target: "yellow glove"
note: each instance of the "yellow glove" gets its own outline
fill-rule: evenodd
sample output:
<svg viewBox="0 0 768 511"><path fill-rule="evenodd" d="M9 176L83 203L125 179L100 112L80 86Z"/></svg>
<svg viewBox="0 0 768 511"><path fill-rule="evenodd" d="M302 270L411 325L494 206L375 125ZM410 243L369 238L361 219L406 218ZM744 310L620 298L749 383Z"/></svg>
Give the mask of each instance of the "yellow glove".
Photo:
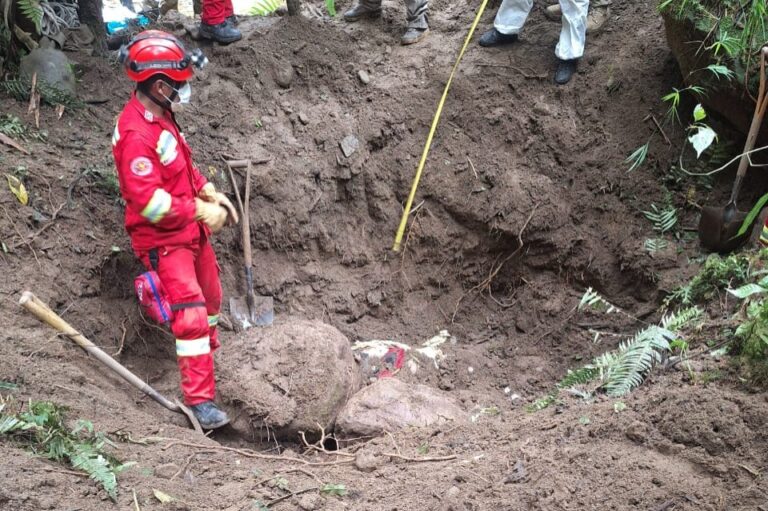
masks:
<svg viewBox="0 0 768 511"><path fill-rule="evenodd" d="M207 202L212 203L216 202L216 197L217 193L214 184L209 182L202 187L198 193L198 197Z"/></svg>
<svg viewBox="0 0 768 511"><path fill-rule="evenodd" d="M234 225L238 224L239 220L238 216L237 211L229 199L222 193L216 191L215 196L216 196L215 203L222 207L226 209L228 213L228 225Z"/></svg>
<svg viewBox="0 0 768 511"><path fill-rule="evenodd" d="M217 204L206 202L199 198L195 198L195 220L201 221L207 225L214 233L218 232L223 227L227 220L228 215L227 210Z"/></svg>
<svg viewBox="0 0 768 511"><path fill-rule="evenodd" d="M224 194L217 192L213 183L209 182L202 187L198 193L198 197L204 201L210 203L214 203L223 207L227 210L228 216L227 225L236 225L239 221L237 211L229 199Z"/></svg>

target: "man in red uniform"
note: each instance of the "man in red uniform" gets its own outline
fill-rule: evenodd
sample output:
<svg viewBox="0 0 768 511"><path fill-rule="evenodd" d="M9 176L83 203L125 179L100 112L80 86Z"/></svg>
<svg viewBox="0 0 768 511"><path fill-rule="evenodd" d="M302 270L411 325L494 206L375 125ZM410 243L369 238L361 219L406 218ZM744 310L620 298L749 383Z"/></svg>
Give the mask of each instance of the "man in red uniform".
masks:
<svg viewBox="0 0 768 511"><path fill-rule="evenodd" d="M146 267L156 271L166 291L174 313L171 329L176 338L176 349L185 403L191 408L204 428L213 429L228 424L228 416L213 403L215 393L213 351L219 347L217 325L222 298L218 264L208 237L222 228L226 222L237 223L238 219L230 201L202 176L191 160L191 152L174 118L172 108L189 100L193 67L202 67L207 61L200 51L187 52L174 36L160 31L151 30L140 33L122 50L120 56L129 78L137 83L135 91L119 116L113 136L113 151L122 195L126 203L125 226L136 254Z"/></svg>

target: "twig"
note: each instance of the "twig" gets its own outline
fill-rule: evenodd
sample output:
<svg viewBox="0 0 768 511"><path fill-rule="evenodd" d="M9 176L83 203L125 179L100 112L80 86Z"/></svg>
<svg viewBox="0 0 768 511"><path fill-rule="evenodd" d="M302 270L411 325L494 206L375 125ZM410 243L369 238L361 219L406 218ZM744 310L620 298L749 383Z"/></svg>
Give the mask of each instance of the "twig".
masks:
<svg viewBox="0 0 768 511"><path fill-rule="evenodd" d="M293 492L277 498L266 503L266 507L270 507L278 503L298 495L312 491L317 491L321 489L318 487L311 487L307 488Z"/></svg>
<svg viewBox="0 0 768 511"><path fill-rule="evenodd" d="M121 325L122 331L123 331L122 335L117 352L112 356L114 357L118 356L122 353L127 332L127 329L125 328L125 324L128 319L128 317L126 317L123 321Z"/></svg>
<svg viewBox="0 0 768 511"><path fill-rule="evenodd" d="M68 475L72 475L80 477L88 478L89 476L87 473L75 471L60 469L53 468L43 466L45 467L41 467L44 471L59 473Z"/></svg>
<svg viewBox="0 0 768 511"><path fill-rule="evenodd" d="M58 215L65 205L67 203L62 203L53 213L50 221L44 225L39 229L33 233L29 234L25 237L22 237L22 241L15 244L11 246L11 250L14 250L22 245L26 245L34 252L30 244L41 234L46 230L53 225Z"/></svg>
<svg viewBox="0 0 768 511"><path fill-rule="evenodd" d="M40 262L34 249L31 245L20 232L16 224L8 213L6 207L2 206L5 215L13 226L14 230L21 240L21 244L16 244L9 247L12 250L23 244L27 246L32 253L39 267L42 267Z"/></svg>
<svg viewBox="0 0 768 511"><path fill-rule="evenodd" d="M300 468L293 468L291 469L285 470L284 473L290 473L299 472L304 474L312 478L321 485L325 484L324 483L318 476L307 470Z"/></svg>
<svg viewBox="0 0 768 511"><path fill-rule="evenodd" d="M329 455L337 455L353 457L355 456L354 454L338 451L332 452L327 450L324 446L325 440L329 438L339 443L333 435L326 435L325 428L318 423L316 423L321 433L321 438L314 444L309 444L303 431L299 432L304 445L307 449L317 451Z"/></svg>
<svg viewBox="0 0 768 511"><path fill-rule="evenodd" d="M479 179L479 176L473 163L469 157L467 157L467 161L468 161L470 167L474 174L476 179Z"/></svg>
<svg viewBox="0 0 768 511"><path fill-rule="evenodd" d="M511 69L518 72L522 76L527 79L545 79L549 76L545 74L538 74L530 75L518 67L513 65L498 64L488 63L479 63L476 65L483 67L493 67Z"/></svg>
<svg viewBox="0 0 768 511"><path fill-rule="evenodd" d="M682 162L682 152L679 158L679 162L680 170L687 174L691 176L709 176L726 169L730 165L744 156L768 149L768 146L763 146L742 153L736 156L720 167L711 171L703 173L697 173L691 172L685 169Z"/></svg>
<svg viewBox="0 0 768 511"><path fill-rule="evenodd" d="M448 461L456 459L458 457L455 455L446 456L440 457L436 457L414 458L405 456L395 453L383 453L384 456L397 458L405 461L412 462L433 462Z"/></svg>
<svg viewBox="0 0 768 511"><path fill-rule="evenodd" d="M135 511L141 511L137 500L137 496L135 491L136 490L132 489L133 498L133 502L135 507Z"/></svg>
<svg viewBox="0 0 768 511"><path fill-rule="evenodd" d="M670 140L661 126L653 114L650 117L665 140L669 146L673 146Z"/></svg>
<svg viewBox="0 0 768 511"><path fill-rule="evenodd" d="M172 481L188 468L188 467L192 461L199 453L196 452L189 456L184 465L175 473L173 475L170 479Z"/></svg>
<svg viewBox="0 0 768 511"><path fill-rule="evenodd" d="M26 155L30 155L30 152L11 138L0 132L0 142L1 142L21 152Z"/></svg>
<svg viewBox="0 0 768 511"><path fill-rule="evenodd" d="M201 449L213 450L231 452L239 454L245 457L252 458L279 461L299 463L308 466L330 466L354 462L352 459L339 460L331 462L310 462L302 459L272 455L267 455L244 449L239 449L223 446L212 446L177 440L168 444L161 448L163 451L177 445Z"/></svg>
<svg viewBox="0 0 768 511"><path fill-rule="evenodd" d="M391 440L393 445L398 453L399 454L401 453L400 449L393 436L390 431L386 431L387 434Z"/></svg>

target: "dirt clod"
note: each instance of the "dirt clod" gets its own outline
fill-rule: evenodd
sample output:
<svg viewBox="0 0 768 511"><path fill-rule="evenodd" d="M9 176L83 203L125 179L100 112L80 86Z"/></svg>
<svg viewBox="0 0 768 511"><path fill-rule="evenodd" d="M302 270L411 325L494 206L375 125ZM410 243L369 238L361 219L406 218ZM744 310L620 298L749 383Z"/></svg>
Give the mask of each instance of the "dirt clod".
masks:
<svg viewBox="0 0 768 511"><path fill-rule="evenodd" d="M179 466L173 463L167 463L156 466L154 470L155 475L164 479L169 479L173 477L179 470Z"/></svg>
<svg viewBox="0 0 768 511"><path fill-rule="evenodd" d="M220 390L222 397L235 408L247 412L235 427L248 431L256 424L263 425L265 436L268 429L279 437L297 440L300 431L310 434L319 432L319 427L330 429L333 425L337 415L348 399L360 386L360 376L347 338L332 326L320 322L294 318L284 318L281 323L269 328L247 330L229 343L219 356L218 364L221 383Z"/></svg>
<svg viewBox="0 0 768 511"><path fill-rule="evenodd" d="M435 389L422 384L408 384L394 378L385 378L377 381L354 395L338 415L337 427L346 434L364 436L381 434L386 431L397 431L407 427L424 427L447 422L460 423L467 420L467 416L451 398Z"/></svg>

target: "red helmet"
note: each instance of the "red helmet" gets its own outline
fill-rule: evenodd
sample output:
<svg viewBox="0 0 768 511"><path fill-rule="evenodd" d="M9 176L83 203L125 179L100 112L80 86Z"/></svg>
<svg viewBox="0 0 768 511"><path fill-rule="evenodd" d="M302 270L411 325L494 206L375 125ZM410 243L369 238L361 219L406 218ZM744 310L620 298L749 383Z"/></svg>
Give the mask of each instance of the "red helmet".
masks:
<svg viewBox="0 0 768 511"><path fill-rule="evenodd" d="M187 52L180 41L172 35L158 30L147 30L137 35L126 45L120 49L119 60L125 65L127 74L130 79L137 82L141 82L156 74L163 75L176 82L188 81L193 75L192 65L200 69L207 63L207 59L199 49Z"/></svg>

